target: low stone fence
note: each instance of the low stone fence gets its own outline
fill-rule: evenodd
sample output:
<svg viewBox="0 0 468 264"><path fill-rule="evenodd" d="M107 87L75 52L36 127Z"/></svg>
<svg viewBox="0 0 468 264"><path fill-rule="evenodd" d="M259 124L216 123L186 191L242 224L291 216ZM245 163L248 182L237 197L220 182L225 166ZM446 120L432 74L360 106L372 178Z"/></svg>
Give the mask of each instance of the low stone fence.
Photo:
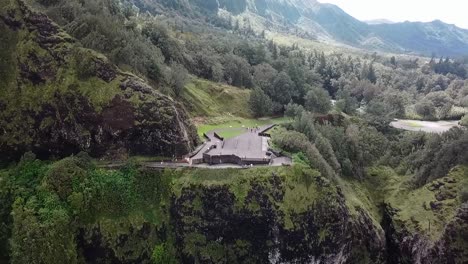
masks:
<svg viewBox="0 0 468 264"><path fill-rule="evenodd" d="M224 141L224 138L220 136L215 132L213 134L215 138L217 138L219 140Z"/></svg>
<svg viewBox="0 0 468 264"><path fill-rule="evenodd" d="M260 131L258 135L264 137L270 137L272 136L268 133L265 133L270 130L277 125L275 124L268 126Z"/></svg>
<svg viewBox="0 0 468 264"><path fill-rule="evenodd" d="M271 158L262 158L258 159L252 158L242 158L238 156L234 155L210 155L206 153L203 155L203 159L205 163L212 165L229 163L230 164L247 165L251 165L269 164L271 160Z"/></svg>

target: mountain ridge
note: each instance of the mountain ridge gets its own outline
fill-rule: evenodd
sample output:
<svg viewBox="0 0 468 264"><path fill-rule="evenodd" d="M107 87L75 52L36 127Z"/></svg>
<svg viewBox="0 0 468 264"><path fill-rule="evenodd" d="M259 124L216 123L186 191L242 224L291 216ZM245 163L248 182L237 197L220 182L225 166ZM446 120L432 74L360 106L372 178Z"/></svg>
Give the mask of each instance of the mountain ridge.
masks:
<svg viewBox="0 0 468 264"><path fill-rule="evenodd" d="M287 24L291 27L304 32L312 38L330 42L338 42L359 48L400 53L408 53L429 56L433 54L440 56L458 56L468 54L468 30L437 20L429 22L402 22L370 24L352 17L336 5L314 1L296 0L243 0L239 1L227 0L219 1L218 10L224 10L235 16L241 15L254 20L261 17L267 20L268 24ZM263 29L268 30L276 30L266 24ZM196 1L189 1L188 3L196 4Z"/></svg>

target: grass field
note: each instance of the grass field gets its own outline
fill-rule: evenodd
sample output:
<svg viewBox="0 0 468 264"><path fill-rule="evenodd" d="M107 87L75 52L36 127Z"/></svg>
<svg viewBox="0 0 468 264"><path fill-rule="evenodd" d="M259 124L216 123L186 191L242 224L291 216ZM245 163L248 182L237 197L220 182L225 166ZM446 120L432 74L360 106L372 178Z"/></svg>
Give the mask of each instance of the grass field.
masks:
<svg viewBox="0 0 468 264"><path fill-rule="evenodd" d="M252 119L240 118L218 119L219 123L213 123L201 124L197 126L198 133L201 137L205 133L214 130L221 136L225 138L231 138L241 134L245 132L245 128L250 127L262 126L272 124L281 124L285 123L290 122L289 118L282 117L280 118L272 118Z"/></svg>

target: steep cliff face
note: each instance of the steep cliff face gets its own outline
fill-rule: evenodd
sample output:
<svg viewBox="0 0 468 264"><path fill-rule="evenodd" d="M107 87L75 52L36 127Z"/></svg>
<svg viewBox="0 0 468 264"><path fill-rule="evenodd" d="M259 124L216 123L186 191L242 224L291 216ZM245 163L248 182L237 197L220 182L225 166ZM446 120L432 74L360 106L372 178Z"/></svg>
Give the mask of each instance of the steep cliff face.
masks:
<svg viewBox="0 0 468 264"><path fill-rule="evenodd" d="M25 263L58 263L66 260L70 263L155 263L216 263L422 263L466 263L468 259L468 206L449 197L434 206L418 209L423 204L417 195L428 201L433 192L439 197L439 191L424 190L408 191L398 182L399 189L388 188L409 204L388 198L382 210L373 210L371 203L380 204L383 199L377 199L371 194L360 195L359 187L349 188L344 180L338 184L321 177L317 171L300 165L290 167L216 170L208 169L185 169L154 171L128 166L117 171L91 168L84 157L75 156L52 164L26 158L12 171L0 171L0 217L3 223L0 234L0 262ZM466 185L466 173L448 178L445 188L455 190ZM429 231L425 224L429 218L432 224ZM377 185L372 185L373 191L382 192ZM78 182L71 180L78 175L82 181Z"/></svg>
<svg viewBox="0 0 468 264"><path fill-rule="evenodd" d="M222 175L194 175L198 179L191 183L176 187L181 189L180 194L175 196L171 208L171 215L177 245L181 250L184 263L370 263L385 263L385 239L383 231L364 210L348 206L340 188L323 178L314 170L295 168L294 169L258 170L253 175L248 172L239 172L232 181L214 180L214 177L223 179ZM199 179L205 179L202 184Z"/></svg>
<svg viewBox="0 0 468 264"><path fill-rule="evenodd" d="M134 75L123 72L108 61L105 57L90 50L84 49L43 14L33 11L23 1L9 0L2 0L0 4L0 35L2 46L0 71L2 75L0 97L0 154L4 160L13 159L30 149L42 157L57 156L64 156L84 150L95 156L111 155L117 153L149 154L156 155L180 155L188 152L196 144L197 138L195 129L180 104L163 95Z"/></svg>
<svg viewBox="0 0 468 264"><path fill-rule="evenodd" d="M404 224L394 219L396 213L395 209L388 205L386 206L384 219L382 225L386 233L387 243L387 263L413 263L417 264L428 263L465 263L468 259L468 251L467 247L468 235L468 205L466 202L458 209L454 218L445 225L443 232L439 238L434 241L423 234L409 231Z"/></svg>
<svg viewBox="0 0 468 264"><path fill-rule="evenodd" d="M456 168L446 177L418 189L402 187L402 180L379 178L380 183L393 193L394 197L379 187L379 183L371 183L365 197L361 196L358 189L367 185L363 182L357 183L362 187L348 188L345 182L338 184L321 177L316 171L295 166L291 168L247 170L243 171L198 171L176 180L171 206L171 221L177 247L182 253L184 263L390 263L465 263L468 259L468 204L459 201L460 191L466 183L468 170L464 167ZM400 187L393 189L392 181ZM379 196L374 196L371 192L377 192Z"/></svg>
<svg viewBox="0 0 468 264"><path fill-rule="evenodd" d="M466 186L468 179L468 167L459 167L452 170L449 175L439 180L434 181L421 188L405 194L401 194L403 200L408 200L402 203L390 197L384 207L381 225L385 231L387 244L387 263L394 263L466 263L468 259L468 204L460 199L461 194L460 190Z"/></svg>

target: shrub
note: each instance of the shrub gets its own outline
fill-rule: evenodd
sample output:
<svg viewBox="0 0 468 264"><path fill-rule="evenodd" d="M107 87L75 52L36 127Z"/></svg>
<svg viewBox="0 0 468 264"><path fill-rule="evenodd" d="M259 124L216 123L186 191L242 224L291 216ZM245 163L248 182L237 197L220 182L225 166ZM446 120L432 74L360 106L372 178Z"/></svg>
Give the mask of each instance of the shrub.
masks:
<svg viewBox="0 0 468 264"><path fill-rule="evenodd" d="M53 164L46 177L46 185L53 191L62 199L67 198L73 191L73 186L74 182L81 182L86 175L86 171L81 168L78 164L78 159L72 157L64 159Z"/></svg>
<svg viewBox="0 0 468 264"><path fill-rule="evenodd" d="M460 201L463 203L468 202L468 188L465 187L460 193Z"/></svg>
<svg viewBox="0 0 468 264"><path fill-rule="evenodd" d="M468 114L466 115L461 119L460 124L461 125L467 127L468 127Z"/></svg>
<svg viewBox="0 0 468 264"><path fill-rule="evenodd" d="M174 264L179 263L176 257L176 253L173 247L168 245L167 243L163 243L156 246L152 254L152 263L155 264Z"/></svg>

